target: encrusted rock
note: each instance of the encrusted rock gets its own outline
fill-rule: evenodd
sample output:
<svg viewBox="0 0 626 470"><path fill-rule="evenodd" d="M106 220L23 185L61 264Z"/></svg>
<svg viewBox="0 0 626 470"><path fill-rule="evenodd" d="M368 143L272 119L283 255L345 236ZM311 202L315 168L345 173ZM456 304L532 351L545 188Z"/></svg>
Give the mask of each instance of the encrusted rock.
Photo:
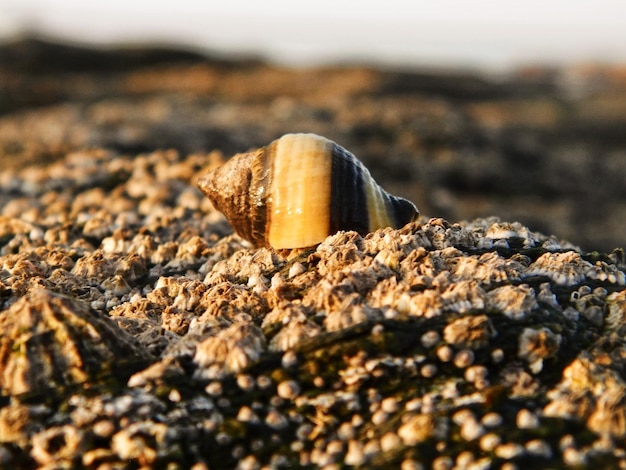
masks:
<svg viewBox="0 0 626 470"><path fill-rule="evenodd" d="M2 393L16 395L28 393L44 393L49 390L85 383L108 374L127 373L148 360L150 356L134 339L123 332L107 318L103 318L83 303L42 289L35 289L7 310L0 313L0 329L3 333L0 339L0 372Z"/></svg>
<svg viewBox="0 0 626 470"><path fill-rule="evenodd" d="M293 250L255 249L231 233L222 216L195 190L192 179L204 165L215 165L212 157L158 151L132 158L95 151L77 154L50 169L60 180L39 169L27 169L8 178L16 198L0 210L0 435L0 467L37 466L233 468L339 465L462 468L545 466L596 464L612 468L626 465L625 420L626 319L623 252L590 254L519 224L489 218L453 224L439 217L364 235L339 231L315 247Z"/></svg>
<svg viewBox="0 0 626 470"><path fill-rule="evenodd" d="M238 322L199 343L194 356L194 362L202 368L208 368L212 365L216 365L228 372L238 372L248 367L259 360L261 354L265 348L265 338L261 330L253 324L249 323Z"/></svg>

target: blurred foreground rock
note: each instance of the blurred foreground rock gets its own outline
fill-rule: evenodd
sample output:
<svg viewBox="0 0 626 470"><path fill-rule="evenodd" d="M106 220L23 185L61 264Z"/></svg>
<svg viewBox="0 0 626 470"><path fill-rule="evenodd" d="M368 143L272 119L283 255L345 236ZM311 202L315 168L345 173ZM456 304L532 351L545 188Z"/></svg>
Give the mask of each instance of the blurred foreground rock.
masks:
<svg viewBox="0 0 626 470"><path fill-rule="evenodd" d="M171 149L126 156L113 148L76 149L50 163L2 170L0 180L0 468L232 468L350 466L420 468L499 468L508 462L522 468L573 466L607 468L626 467L626 261L623 250L588 253L565 241L536 232L519 223L489 218L460 223L424 218L399 230L384 229L364 237L351 232L334 234L315 248L281 252L252 248L233 235L227 223L195 187L197 177L224 160L220 152L184 154Z"/></svg>

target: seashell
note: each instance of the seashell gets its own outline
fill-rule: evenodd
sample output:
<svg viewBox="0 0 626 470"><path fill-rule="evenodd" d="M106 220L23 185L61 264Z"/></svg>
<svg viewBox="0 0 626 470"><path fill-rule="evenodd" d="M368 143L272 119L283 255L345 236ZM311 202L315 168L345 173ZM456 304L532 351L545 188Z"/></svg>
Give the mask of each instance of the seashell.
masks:
<svg viewBox="0 0 626 470"><path fill-rule="evenodd" d="M419 214L414 204L405 199L390 195L375 182L366 168L355 156L334 142L313 134L287 134L264 147L247 153L237 154L225 164L199 180L198 187L226 217L239 235L258 246L270 246L276 249L286 249L312 246L321 242L328 236L342 230L353 230L362 235L384 227L399 228L416 219Z"/></svg>

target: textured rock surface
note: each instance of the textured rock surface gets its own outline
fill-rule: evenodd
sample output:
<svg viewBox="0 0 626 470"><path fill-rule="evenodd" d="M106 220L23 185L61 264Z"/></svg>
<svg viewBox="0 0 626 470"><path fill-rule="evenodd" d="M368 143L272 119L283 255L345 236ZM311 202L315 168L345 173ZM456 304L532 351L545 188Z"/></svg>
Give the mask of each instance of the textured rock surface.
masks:
<svg viewBox="0 0 626 470"><path fill-rule="evenodd" d="M586 253L568 243L495 218L452 224L442 219L422 219L399 230L384 229L363 237L353 232L337 233L315 248L292 251L254 250L232 234L228 224L194 186L198 176L221 161L219 153L182 155L171 150L126 157L99 148L72 153L54 163L1 173L0 266L0 466L15 468L55 467L124 468L150 467L245 468L338 464L376 466L498 466L511 461L519 466L572 465L626 466L624 331L626 288L624 252Z"/></svg>
<svg viewBox="0 0 626 470"><path fill-rule="evenodd" d="M248 63L247 69L173 55L167 65L141 54L130 61L105 65L73 68L71 60L57 71L30 69L29 44L8 66L2 61L0 71L13 94L2 95L5 116L0 121L0 318L0 468L245 468L341 465L414 468L578 467L618 468L626 466L626 373L626 261L623 250L590 252L521 224L488 217L460 223L424 218L399 230L386 229L364 236L339 232L312 249L279 252L247 247L195 187L197 177L224 160L220 151L193 153L192 149L239 151L250 144L264 144L291 125L322 133L333 127L360 156L379 154L389 146L399 160L385 159L391 179L416 148L441 150L429 161L408 160L411 168L436 168L429 173L404 173L420 182L450 160L455 168L475 168L455 160L466 146L458 141L449 154L455 123L467 130L467 109L492 110L503 127L490 129L494 136L516 138L517 126L502 120L502 110L521 105L504 85L497 94L481 80L431 84L427 97L413 88L428 79L359 69L291 72ZM563 103L526 101L544 88L527 76L528 89L520 88L533 123L542 115L536 109L558 109ZM407 193L421 207L431 198L459 202L458 196L413 184ZM619 178L618 140L600 133L602 147L615 157L614 178ZM400 99L371 94L373 84L403 95ZM439 120L431 121L414 109L439 110ZM171 144L179 150L146 150ZM483 109L477 98L496 101ZM455 97L454 107L437 93ZM594 228L588 213L580 219Z"/></svg>
<svg viewBox="0 0 626 470"><path fill-rule="evenodd" d="M114 375L128 367L139 367L149 362L150 356L141 346L106 317L99 318L98 314L88 309L87 305L51 293L43 288L33 288L8 309L0 313L0 357L1 387L3 392L17 396L24 394L37 395L52 393L57 389L92 381L104 381L106 374Z"/></svg>

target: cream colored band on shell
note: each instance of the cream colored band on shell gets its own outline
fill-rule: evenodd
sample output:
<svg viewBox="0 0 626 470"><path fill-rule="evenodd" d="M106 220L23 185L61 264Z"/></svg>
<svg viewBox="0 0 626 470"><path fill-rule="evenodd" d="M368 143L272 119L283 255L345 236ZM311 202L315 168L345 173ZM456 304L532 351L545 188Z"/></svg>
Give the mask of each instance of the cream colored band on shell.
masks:
<svg viewBox="0 0 626 470"><path fill-rule="evenodd" d="M396 225L395 220L389 217L393 214L392 209L388 203L388 198L381 188L375 182L370 176L368 171L366 182L366 186L364 189L366 196L369 221L369 231L374 231L380 228L392 226L393 227Z"/></svg>
<svg viewBox="0 0 626 470"><path fill-rule="evenodd" d="M282 249L314 245L324 240L328 235L330 220L329 210L330 204L330 180L332 168L331 148L332 142L319 136L296 134L288 134L278 140L274 148L273 163L273 178L271 186L268 219L268 240L270 245L277 249Z"/></svg>

